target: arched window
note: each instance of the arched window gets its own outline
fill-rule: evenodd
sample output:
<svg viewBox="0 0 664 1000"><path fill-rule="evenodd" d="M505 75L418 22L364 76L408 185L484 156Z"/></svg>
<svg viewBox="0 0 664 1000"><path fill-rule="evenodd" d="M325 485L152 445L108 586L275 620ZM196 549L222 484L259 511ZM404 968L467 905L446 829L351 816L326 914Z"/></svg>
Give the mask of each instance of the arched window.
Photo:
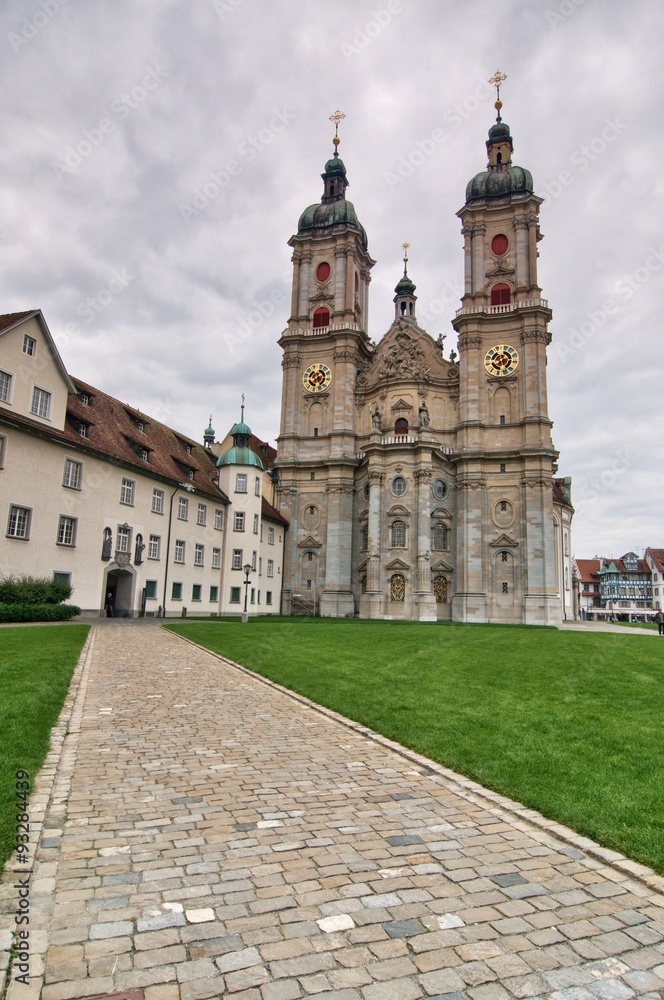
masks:
<svg viewBox="0 0 664 1000"><path fill-rule="evenodd" d="M330 319L330 311L326 308L319 308L314 311L313 318L313 328L329 327Z"/></svg>
<svg viewBox="0 0 664 1000"><path fill-rule="evenodd" d="M511 288L505 283L498 283L491 288L491 294L490 303L492 306L497 305L509 304L511 300Z"/></svg>
<svg viewBox="0 0 664 1000"><path fill-rule="evenodd" d="M391 577L390 584L390 601L397 603L403 603L405 600L405 577L401 574L395 574Z"/></svg>
<svg viewBox="0 0 664 1000"><path fill-rule="evenodd" d="M432 538L432 546L434 550L446 550L448 547L448 528L443 522L436 522L433 527Z"/></svg>
<svg viewBox="0 0 664 1000"><path fill-rule="evenodd" d="M391 526L391 546L393 547L406 548L406 523L401 520L395 520Z"/></svg>
<svg viewBox="0 0 664 1000"><path fill-rule="evenodd" d="M443 576L439 576L434 577L433 590L435 599L437 603L447 603L448 599L448 588L447 579Z"/></svg>
<svg viewBox="0 0 664 1000"><path fill-rule="evenodd" d="M368 551L368 542L369 530L368 525L364 525L361 529L361 551Z"/></svg>
<svg viewBox="0 0 664 1000"><path fill-rule="evenodd" d="M405 494L407 487L407 483L406 479L402 476L396 476L392 482L392 490L395 496L402 496Z"/></svg>
<svg viewBox="0 0 664 1000"><path fill-rule="evenodd" d="M406 418L398 418L395 423L395 436L407 436L409 428L408 421Z"/></svg>

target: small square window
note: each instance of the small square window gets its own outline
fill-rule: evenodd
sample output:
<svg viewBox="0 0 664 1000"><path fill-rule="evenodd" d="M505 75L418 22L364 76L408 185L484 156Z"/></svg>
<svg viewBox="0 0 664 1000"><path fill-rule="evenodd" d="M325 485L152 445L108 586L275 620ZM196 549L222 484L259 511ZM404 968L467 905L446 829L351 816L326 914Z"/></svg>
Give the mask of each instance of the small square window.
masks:
<svg viewBox="0 0 664 1000"><path fill-rule="evenodd" d="M82 438L88 438L89 434L89 425L81 422L79 425L78 430L79 436Z"/></svg>
<svg viewBox="0 0 664 1000"><path fill-rule="evenodd" d="M136 428L137 426L137 430L140 434L145 432L145 426L143 422L141 421L137 421Z"/></svg>
<svg viewBox="0 0 664 1000"><path fill-rule="evenodd" d="M117 551L123 553L128 553L130 549L130 528L123 526L119 526L117 531L116 546Z"/></svg>
<svg viewBox="0 0 664 1000"><path fill-rule="evenodd" d="M33 389L30 412L44 419L49 419L50 417L52 394L47 390L34 386Z"/></svg>
<svg viewBox="0 0 664 1000"><path fill-rule="evenodd" d="M90 406L90 399L89 395L84 393L80 393L79 395L79 399L82 404L86 406Z"/></svg>
<svg viewBox="0 0 664 1000"><path fill-rule="evenodd" d="M35 355L37 347L37 343L35 339L31 337L26 334L23 340L23 353L31 357Z"/></svg>
<svg viewBox="0 0 664 1000"><path fill-rule="evenodd" d="M29 539L30 526L31 522L31 509L12 505L10 508L7 532L7 536L26 540Z"/></svg>
<svg viewBox="0 0 664 1000"><path fill-rule="evenodd" d="M241 587L231 587L230 596L230 603L240 603Z"/></svg>
<svg viewBox="0 0 664 1000"><path fill-rule="evenodd" d="M134 491L135 483L128 479L122 478L120 503L133 506L134 502Z"/></svg>
<svg viewBox="0 0 664 1000"><path fill-rule="evenodd" d="M65 464L63 482L63 486L73 489L80 489L82 478L82 463L73 460L66 459Z"/></svg>
<svg viewBox="0 0 664 1000"><path fill-rule="evenodd" d="M201 602L201 592L202 588L201 584L193 584L192 589L192 601Z"/></svg>
<svg viewBox="0 0 664 1000"><path fill-rule="evenodd" d="M146 594L146 599L153 600L157 598L157 580L146 580L145 586Z"/></svg>
<svg viewBox="0 0 664 1000"><path fill-rule="evenodd" d="M505 425L505 415L500 415L499 420L500 425Z"/></svg>
<svg viewBox="0 0 664 1000"><path fill-rule="evenodd" d="M71 586L72 573L68 572L64 572L54 571L53 576L53 581L56 583Z"/></svg>
<svg viewBox="0 0 664 1000"><path fill-rule="evenodd" d="M142 460L142 461L147 463L149 460L149 451L146 449L140 449L140 456Z"/></svg>
<svg viewBox="0 0 664 1000"><path fill-rule="evenodd" d="M218 602L218 596L219 588L215 584L210 587L210 594L209 598L210 602L214 602L214 603Z"/></svg>
<svg viewBox="0 0 664 1000"><path fill-rule="evenodd" d="M173 582L172 587L172 596L171 594L173 600L182 600L182 582Z"/></svg>
<svg viewBox="0 0 664 1000"><path fill-rule="evenodd" d="M4 371L0 371L0 401L7 402L11 402L13 380L13 376L9 373Z"/></svg>
<svg viewBox="0 0 664 1000"><path fill-rule="evenodd" d="M59 519L57 540L57 544L74 547L76 539L76 518L61 515Z"/></svg>

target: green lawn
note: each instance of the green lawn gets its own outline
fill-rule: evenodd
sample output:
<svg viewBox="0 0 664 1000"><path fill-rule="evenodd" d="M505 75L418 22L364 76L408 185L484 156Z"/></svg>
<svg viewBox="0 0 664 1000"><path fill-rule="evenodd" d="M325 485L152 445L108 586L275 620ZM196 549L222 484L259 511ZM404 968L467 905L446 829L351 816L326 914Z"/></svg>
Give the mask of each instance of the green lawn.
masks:
<svg viewBox="0 0 664 1000"><path fill-rule="evenodd" d="M0 628L0 869L15 846L16 822L16 771L23 768L30 774L31 788L49 747L49 734L60 713L77 660L88 633L88 625L62 625Z"/></svg>
<svg viewBox="0 0 664 1000"><path fill-rule="evenodd" d="M541 628L265 618L242 623L227 620L172 625L167 627L446 765L664 873L664 644L649 636L568 632Z"/></svg>

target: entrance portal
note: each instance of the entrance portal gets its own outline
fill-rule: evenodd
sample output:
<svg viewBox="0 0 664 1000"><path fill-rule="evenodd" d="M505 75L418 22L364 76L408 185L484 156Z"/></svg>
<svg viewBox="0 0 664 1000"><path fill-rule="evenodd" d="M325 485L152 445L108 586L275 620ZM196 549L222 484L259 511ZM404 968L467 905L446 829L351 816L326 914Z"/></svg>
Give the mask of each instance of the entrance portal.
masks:
<svg viewBox="0 0 664 1000"><path fill-rule="evenodd" d="M133 595L135 575L127 569L114 569L107 572L102 604L106 605L107 594L112 594L112 603L115 617L133 617Z"/></svg>

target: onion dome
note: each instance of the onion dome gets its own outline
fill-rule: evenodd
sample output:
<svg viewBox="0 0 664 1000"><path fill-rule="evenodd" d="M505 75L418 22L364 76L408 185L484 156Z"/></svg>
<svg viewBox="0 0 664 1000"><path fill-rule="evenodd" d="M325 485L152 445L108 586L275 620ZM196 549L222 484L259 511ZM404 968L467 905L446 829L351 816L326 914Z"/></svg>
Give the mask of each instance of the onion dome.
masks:
<svg viewBox="0 0 664 1000"><path fill-rule="evenodd" d="M216 468L232 465L255 467L263 471L264 467L262 461L249 446L249 440L251 436L251 429L244 421L244 403L241 408L242 413L240 422L233 425L230 432L234 442L232 447L221 453L216 463Z"/></svg>
<svg viewBox="0 0 664 1000"><path fill-rule="evenodd" d="M338 155L339 136L335 135L333 142L335 147L333 157L328 160L321 176L324 182L324 190L320 203L308 206L301 215L298 224L298 234L327 230L338 227L352 228L359 232L365 245L367 241L366 231L359 221L353 204L346 200L345 194L349 183L344 162Z"/></svg>
<svg viewBox="0 0 664 1000"><path fill-rule="evenodd" d="M209 446L214 443L215 439L215 432L211 424L211 420L212 418L210 414L210 420L208 426L203 433L204 445Z"/></svg>
<svg viewBox="0 0 664 1000"><path fill-rule="evenodd" d="M395 318L415 319L415 305L417 298L415 294L416 287L412 280L407 273L408 251L409 243L403 243L404 255L404 272L395 288Z"/></svg>
<svg viewBox="0 0 664 1000"><path fill-rule="evenodd" d="M502 119L500 113L502 102L498 99L495 105L498 112L496 122L489 130L486 144L489 161L486 170L479 173L468 183L466 190L466 204L478 200L526 197L533 193L533 182L531 172L512 163L513 142L509 127Z"/></svg>

